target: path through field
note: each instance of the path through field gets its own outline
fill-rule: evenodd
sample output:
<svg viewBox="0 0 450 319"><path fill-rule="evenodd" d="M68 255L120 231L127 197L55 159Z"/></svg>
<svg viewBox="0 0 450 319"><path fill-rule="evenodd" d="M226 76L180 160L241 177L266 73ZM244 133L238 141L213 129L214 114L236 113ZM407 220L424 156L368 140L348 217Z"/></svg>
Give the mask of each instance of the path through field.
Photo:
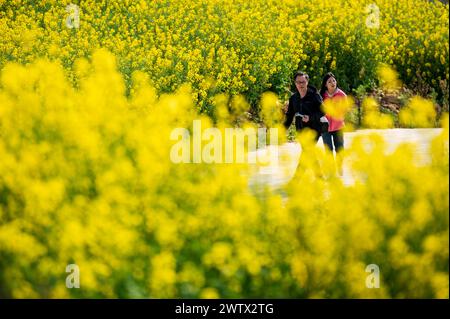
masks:
<svg viewBox="0 0 450 319"><path fill-rule="evenodd" d="M380 130L370 129L344 133L345 148L351 147L353 139L357 136L374 133L380 134L387 143L387 152L392 152L402 143L413 143L415 146L415 152L417 163L421 164L425 164L430 161L429 151L430 141L441 132L441 129L384 129ZM301 146L297 143L287 143L278 146L279 158L278 163L271 163L265 166L258 166L256 165L252 167L252 174L250 178L250 185L255 186L260 186L267 185L274 189L276 189L287 183L294 175L301 153ZM345 185L350 185L354 182L354 178L348 164L344 161L342 178ZM322 139L321 138L316 147L323 147ZM261 152L261 149L256 152Z"/></svg>

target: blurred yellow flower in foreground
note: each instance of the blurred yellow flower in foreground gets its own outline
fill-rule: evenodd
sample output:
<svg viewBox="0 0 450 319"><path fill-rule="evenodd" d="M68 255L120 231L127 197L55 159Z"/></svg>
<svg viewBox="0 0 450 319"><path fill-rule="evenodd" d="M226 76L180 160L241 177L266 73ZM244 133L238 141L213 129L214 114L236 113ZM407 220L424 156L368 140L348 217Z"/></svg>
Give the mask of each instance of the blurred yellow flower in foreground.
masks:
<svg viewBox="0 0 450 319"><path fill-rule="evenodd" d="M402 145L392 153L386 153L386 143L376 134L355 141L343 154L358 178L354 185L347 186L335 175L332 155L315 146L312 132L304 132L297 137L303 148L297 173L287 185L276 192L263 187L259 192L250 186L248 164L173 163L170 159L171 133L174 128L193 129L192 124L198 117L190 86L179 86L173 94L159 94L143 73L133 73L133 92L128 92L114 55L105 50L98 50L88 59L75 64L79 72L74 86L60 64L43 59L25 66L14 63L5 65L0 74L0 264L0 297L9 298L209 298L272 297L321 298L375 298L398 297L448 298L448 200L448 116L442 122L443 132L431 142L431 162L419 166L414 160L410 147ZM248 107L243 97L228 98L222 94L215 101L223 107L214 124L208 116L199 117L203 126L225 130ZM367 99L364 106L366 117L377 125L388 127L392 122L378 115L376 100ZM379 266L382 280L380 290L367 288L365 266L374 263ZM78 264L80 271L80 289L65 288L65 269L68 264ZM268 94L263 103L269 114L276 110L276 97ZM414 99L411 108L417 109L426 102ZM432 113L424 112L426 119Z"/></svg>

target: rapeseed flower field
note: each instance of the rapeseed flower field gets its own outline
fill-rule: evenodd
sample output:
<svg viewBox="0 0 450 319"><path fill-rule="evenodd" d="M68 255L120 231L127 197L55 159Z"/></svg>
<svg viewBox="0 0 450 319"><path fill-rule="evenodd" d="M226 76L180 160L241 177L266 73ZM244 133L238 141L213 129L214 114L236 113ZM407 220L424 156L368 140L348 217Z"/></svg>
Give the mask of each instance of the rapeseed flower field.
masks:
<svg viewBox="0 0 450 319"><path fill-rule="evenodd" d="M449 116L445 113L437 119L433 103L421 97L412 98L398 116L404 127L442 127L429 148L430 161L419 164L414 160L414 145L404 144L388 153L386 141L375 134L357 138L342 154L357 177L353 185L345 185L336 173L333 155L316 146L309 131L296 136L303 150L296 176L278 192L264 187L256 192L249 185L249 165L245 163L175 163L170 160L172 145L171 133L174 128L185 128L192 133L194 120L200 120L202 127L224 130L235 125L247 128L278 127L280 143L285 143L287 133L282 126L281 104L289 95L293 72L300 68L310 73L312 82L319 84L324 72L333 71L346 91L371 84L397 89L398 85L425 85L437 91L448 82L448 5L426 1L373 1L319 1L301 4L295 1L113 1L0 1L0 226L0 298L449 298ZM362 102L363 127L390 128L395 125L388 115L379 112L376 99L368 98ZM67 286L66 265L79 266L80 289ZM380 276L372 281L369 265L376 265ZM341 113L349 110L352 104L333 106ZM260 122L249 120L248 113L256 114Z"/></svg>
<svg viewBox="0 0 450 319"><path fill-rule="evenodd" d="M371 87L377 81L376 70L380 63L394 66L405 84L413 86L426 86L441 95L442 87L448 89L449 74L448 29L448 6L436 1L319 1L300 4L292 0L273 1L197 0L188 2L179 0L129 1L114 0L90 1L49 1L14 0L0 2L0 68L10 61L26 64L40 57L60 61L72 82L76 84L74 73L76 60L83 57L89 59L95 48L106 48L117 57L119 71L124 75L128 94L130 89L132 73L137 70L147 73L157 92L172 92L182 84L189 83L193 89L193 100L198 108L212 116L214 112L211 99L218 93L243 94L254 107L262 93L269 89L285 98L293 71L298 68L310 73L312 83L319 85L323 74L329 71L335 72L345 92L363 86Z"/></svg>

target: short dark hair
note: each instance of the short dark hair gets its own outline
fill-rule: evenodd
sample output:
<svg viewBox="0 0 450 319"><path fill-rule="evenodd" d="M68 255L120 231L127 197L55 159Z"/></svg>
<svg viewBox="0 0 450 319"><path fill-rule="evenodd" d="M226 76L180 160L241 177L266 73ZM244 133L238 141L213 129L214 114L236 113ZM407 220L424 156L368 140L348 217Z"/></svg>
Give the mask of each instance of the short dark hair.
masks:
<svg viewBox="0 0 450 319"><path fill-rule="evenodd" d="M309 81L309 77L307 73L306 72L298 71L297 71L293 78L294 82L295 81L297 77L302 76L304 76L307 81Z"/></svg>

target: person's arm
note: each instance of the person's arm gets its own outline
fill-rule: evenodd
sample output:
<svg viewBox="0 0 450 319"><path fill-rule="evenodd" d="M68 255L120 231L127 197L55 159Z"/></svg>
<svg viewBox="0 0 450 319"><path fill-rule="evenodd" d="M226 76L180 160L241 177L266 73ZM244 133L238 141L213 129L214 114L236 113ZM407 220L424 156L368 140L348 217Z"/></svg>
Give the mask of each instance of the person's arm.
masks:
<svg viewBox="0 0 450 319"><path fill-rule="evenodd" d="M288 129L292 123L294 116L294 105L292 101L292 98L289 99L288 109L286 113L286 118L284 124L285 128Z"/></svg>

